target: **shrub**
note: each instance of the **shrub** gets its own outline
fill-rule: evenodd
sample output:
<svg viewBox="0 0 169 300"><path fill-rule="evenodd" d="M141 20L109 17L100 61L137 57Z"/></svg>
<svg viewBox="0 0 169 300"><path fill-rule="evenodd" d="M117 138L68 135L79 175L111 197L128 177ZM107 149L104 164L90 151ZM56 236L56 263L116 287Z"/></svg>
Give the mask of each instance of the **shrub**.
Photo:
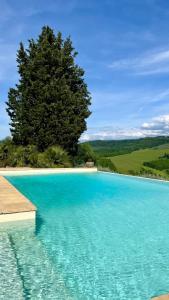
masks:
<svg viewBox="0 0 169 300"><path fill-rule="evenodd" d="M59 146L51 146L53 147L49 147L44 153L44 154L49 162L49 164L53 165L54 166L58 165L61 166L71 166L70 158L69 158L68 154L64 149Z"/></svg>
<svg viewBox="0 0 169 300"><path fill-rule="evenodd" d="M37 167L38 156L38 152L36 151L34 152L32 152L29 156L29 163L30 167Z"/></svg>
<svg viewBox="0 0 169 300"><path fill-rule="evenodd" d="M34 166L35 162L35 161L34 157L37 156L37 150L35 146L30 145L26 147L20 146L13 146L9 148L7 160L6 161L6 166L17 167Z"/></svg>
<svg viewBox="0 0 169 300"><path fill-rule="evenodd" d="M35 164L37 160L37 156L38 154L37 149L35 145L29 145L26 147L24 147L23 153L24 159L24 163L27 165L34 166L34 164Z"/></svg>
<svg viewBox="0 0 169 300"><path fill-rule="evenodd" d="M8 139L3 140L0 145L0 167L6 167L8 164L8 160L9 156L12 151L12 150L14 147L14 146L10 138L6 138Z"/></svg>
<svg viewBox="0 0 169 300"><path fill-rule="evenodd" d="M18 147L13 147L10 152L8 156L7 163L8 166L14 167L18 166L16 167L23 167L25 166L24 151L25 151L24 147L20 146Z"/></svg>
<svg viewBox="0 0 169 300"><path fill-rule="evenodd" d="M94 154L93 148L87 143L83 143L85 144L79 144L78 147L77 155L75 156L73 160L74 160L74 164L77 165L83 165L87 162L93 161L95 164L97 157L95 153Z"/></svg>
<svg viewBox="0 0 169 300"><path fill-rule="evenodd" d="M36 161L34 166L40 168L46 168L51 167L51 166L44 152L42 153L38 153L37 157L37 161Z"/></svg>
<svg viewBox="0 0 169 300"><path fill-rule="evenodd" d="M0 144L0 167L4 167L8 166L15 167L23 167L27 166L36 167L69 167L72 165L69 157L66 151L62 149L62 148L58 146L54 146L50 147L46 150L44 152L38 153L36 146L32 145L29 145L25 147L21 146L16 146L10 141L5 141Z"/></svg>
<svg viewBox="0 0 169 300"><path fill-rule="evenodd" d="M45 152L41 153L38 154L36 166L39 167L45 167L43 168L52 167L69 167L71 166L71 162L69 157L66 151L59 146L51 146L53 147L49 147Z"/></svg>
<svg viewBox="0 0 169 300"><path fill-rule="evenodd" d="M112 159L106 158L99 158L97 161L97 167L102 170L109 171L114 171L116 172L117 170L114 164L111 160Z"/></svg>
<svg viewBox="0 0 169 300"><path fill-rule="evenodd" d="M11 139L8 138L0 143L0 167L7 167L5 166L18 167L30 166L34 165L34 161L33 156L34 158L36 153L37 155L37 151L35 146L30 145L26 147L20 146L15 146L11 140Z"/></svg>

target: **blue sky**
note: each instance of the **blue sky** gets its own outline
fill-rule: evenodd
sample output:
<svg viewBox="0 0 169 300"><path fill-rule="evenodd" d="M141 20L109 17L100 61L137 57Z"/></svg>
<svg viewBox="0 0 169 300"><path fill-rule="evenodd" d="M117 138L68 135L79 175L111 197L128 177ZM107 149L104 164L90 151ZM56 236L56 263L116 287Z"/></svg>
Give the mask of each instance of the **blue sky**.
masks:
<svg viewBox="0 0 169 300"><path fill-rule="evenodd" d="M26 44L29 38L36 38L44 24L51 26L56 32L60 30L65 37L70 34L76 49L79 53L77 61L85 70L85 76L92 98L92 114L88 121L88 131L82 136L83 140L94 139L115 139L162 135L169 134L169 0L56 0L23 0L0 0L0 139L9 134L8 117L5 111L5 104L9 87L14 86L18 79L16 65L16 51L21 40Z"/></svg>

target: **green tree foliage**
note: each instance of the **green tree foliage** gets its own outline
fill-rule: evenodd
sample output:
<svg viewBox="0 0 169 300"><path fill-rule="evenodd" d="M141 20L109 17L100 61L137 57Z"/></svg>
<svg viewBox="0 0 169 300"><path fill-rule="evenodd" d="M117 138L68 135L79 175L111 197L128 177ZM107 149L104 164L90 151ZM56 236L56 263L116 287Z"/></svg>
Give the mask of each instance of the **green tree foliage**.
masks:
<svg viewBox="0 0 169 300"><path fill-rule="evenodd" d="M83 165L87 162L91 161L95 163L97 158L97 157L89 143L82 143L84 144L79 144L78 147L77 154L74 158L74 164L77 165Z"/></svg>
<svg viewBox="0 0 169 300"><path fill-rule="evenodd" d="M162 158L166 159L169 159L169 154L168 153L164 153L164 155L160 156L159 159L164 159Z"/></svg>
<svg viewBox="0 0 169 300"><path fill-rule="evenodd" d="M169 169L169 159L159 159L157 160L150 161L148 162L144 162L144 164L142 165L155 169L160 170L164 170Z"/></svg>
<svg viewBox="0 0 169 300"><path fill-rule="evenodd" d="M77 144L80 136L86 129L86 119L90 114L89 107L91 99L84 78L84 70L75 63L75 59L77 54L72 45L70 37L63 40L62 36L60 32L55 36L53 30L47 26L42 28L42 31L37 40L30 39L27 50L21 42L17 55L18 70L20 77L19 83L15 87L9 90L7 105L7 111L11 120L11 131L14 143L17 145L27 146L28 145L36 145L39 151L43 151L50 146L59 145L72 154L77 152Z"/></svg>

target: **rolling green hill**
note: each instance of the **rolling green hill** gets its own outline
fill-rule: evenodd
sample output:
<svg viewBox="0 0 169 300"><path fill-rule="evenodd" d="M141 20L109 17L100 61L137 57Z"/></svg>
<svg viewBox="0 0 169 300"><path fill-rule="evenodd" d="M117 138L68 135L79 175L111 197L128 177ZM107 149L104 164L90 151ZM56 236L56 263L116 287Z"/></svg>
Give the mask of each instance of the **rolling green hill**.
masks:
<svg viewBox="0 0 169 300"><path fill-rule="evenodd" d="M107 156L107 157L120 155L121 154L125 154L130 153L137 150L149 148L158 147L162 147L166 148L168 147L169 147L169 137L156 137L152 138L151 137L147 138L144 138L132 140L119 140L99 141L90 141L89 143L92 147L96 154L100 156ZM165 147L165 143L166 144L168 145Z"/></svg>
<svg viewBox="0 0 169 300"><path fill-rule="evenodd" d="M165 149L166 148L162 149L147 149L135 151L131 153L122 155L116 156L111 157L112 162L113 162L117 169L119 173L130 173L130 171L139 172L142 167L144 162L147 162L158 159L159 157L160 156L166 154L164 153L169 153L169 148Z"/></svg>
<svg viewBox="0 0 169 300"><path fill-rule="evenodd" d="M169 157L165 156L165 159L163 158L164 154L169 154L169 137L157 137L153 138L144 138L135 140L109 141L93 141L89 143L92 147L98 158L105 158L110 159L114 166L114 170L120 173L136 175L157 178L163 178L169 180Z"/></svg>

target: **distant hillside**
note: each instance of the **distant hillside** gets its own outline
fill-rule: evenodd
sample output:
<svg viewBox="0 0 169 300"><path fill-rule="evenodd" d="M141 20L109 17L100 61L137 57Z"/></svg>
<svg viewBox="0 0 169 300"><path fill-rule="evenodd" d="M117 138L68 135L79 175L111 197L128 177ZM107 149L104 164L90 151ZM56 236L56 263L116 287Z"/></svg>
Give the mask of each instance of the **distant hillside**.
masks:
<svg viewBox="0 0 169 300"><path fill-rule="evenodd" d="M99 141L101 140L95 141L91 141L88 143L92 146L95 153L101 156L107 157L120 155L130 153L137 150L156 147L169 148L169 137L164 137L158 136L160 137L154 137L144 138L132 140L119 140ZM167 145L165 147L164 143L165 144Z"/></svg>
<svg viewBox="0 0 169 300"><path fill-rule="evenodd" d="M112 162L114 163L117 169L120 173L130 173L130 171L139 172L144 162L149 162L155 160L159 159L158 158L166 153L169 154L169 148L167 149L158 149L152 148L150 149L138 150L131 153L122 155L116 156L111 157Z"/></svg>

